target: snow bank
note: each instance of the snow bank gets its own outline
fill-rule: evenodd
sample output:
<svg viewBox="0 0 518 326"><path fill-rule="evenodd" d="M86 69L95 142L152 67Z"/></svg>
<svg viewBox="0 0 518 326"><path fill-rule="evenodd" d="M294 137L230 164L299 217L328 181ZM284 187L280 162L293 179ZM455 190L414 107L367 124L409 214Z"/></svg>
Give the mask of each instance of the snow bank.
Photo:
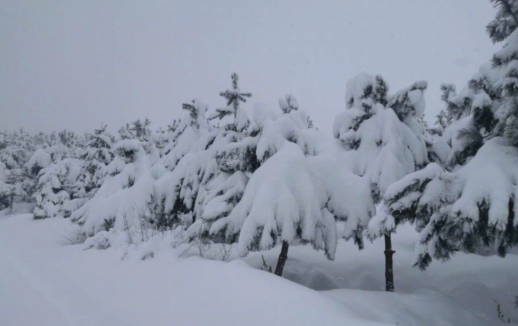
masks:
<svg viewBox="0 0 518 326"><path fill-rule="evenodd" d="M62 246L58 240L65 235L69 225L68 220L54 219L33 222L31 215L19 215L0 220L0 258L4 263L0 269L0 279L10 282L0 282L0 313L3 325L99 325L231 325L317 325L484 326L501 324L496 317L496 298L502 305L504 314L515 321L518 316L506 298L518 290L513 281L517 257L513 255L505 259L460 254L456 260L444 265L435 265L427 273L410 268L413 244L417 239L410 229L401 228L394 236L396 282L400 293L387 293L381 290L384 286L382 241L376 242L360 253L351 245L340 243L336 262L330 262L306 246L292 246L285 270L286 277L314 288L333 281L331 291L317 292L266 272L252 269L242 261L225 263L197 258L177 259L178 251L166 246L155 252L154 259L122 259L131 248L118 247L102 251L95 250L83 251L83 246ZM277 260L278 250L250 255L246 260L250 265L259 266L263 254L268 262ZM371 291L351 290L359 288L370 289ZM31 307L31 314L26 313L26 307Z"/></svg>
<svg viewBox="0 0 518 326"><path fill-rule="evenodd" d="M361 319L348 308L323 295L271 274L252 269L240 261L225 263L194 258L184 260L172 259L170 255L156 256L153 260L140 261L120 261L117 257L120 253L113 251L103 253L98 251L83 252L80 247L64 247L57 245L55 240L66 225L66 221L55 219L40 223L30 222L30 215L14 217L0 222L0 257L6 264L0 271L0 278L11 282L0 282L0 311L4 326L25 325L41 325L42 321L50 325L157 325L251 325L336 325L373 326L382 324ZM28 304L34 304L30 315L20 309ZM29 238L31 242L30 246L22 245ZM26 235L21 238L19 231Z"/></svg>

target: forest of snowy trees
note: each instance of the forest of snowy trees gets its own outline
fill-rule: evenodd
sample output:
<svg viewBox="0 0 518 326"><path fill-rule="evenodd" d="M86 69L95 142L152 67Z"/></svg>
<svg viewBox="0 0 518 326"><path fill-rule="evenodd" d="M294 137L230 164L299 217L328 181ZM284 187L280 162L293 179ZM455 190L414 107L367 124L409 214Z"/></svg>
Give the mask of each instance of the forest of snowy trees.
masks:
<svg viewBox="0 0 518 326"><path fill-rule="evenodd" d="M122 126L116 135L110 134L104 125L92 132L81 134L70 131L31 134L22 130L0 133L0 209L12 210L16 202L35 202L34 219L66 218L80 226L77 242L88 241L98 248L109 247L114 234L123 234L128 242L144 242L155 232L176 232L183 235L183 241L211 244L234 244L240 256L278 246L283 247L273 272L281 276L292 245L307 244L323 252L328 259L334 260L338 238L353 241L361 251L367 239L384 238L386 291L394 291L392 235L401 224L410 223L420 233L420 240L416 247L415 267L426 269L433 260L448 261L457 252L505 256L518 242L518 107L518 1L491 0L498 9L495 19L486 26L489 38L503 45L460 90L450 84L442 85L444 108L436 118L436 124L430 127L424 119L427 82L419 80L400 91L389 89L390 82L379 75L361 74L347 81L344 109L335 119L332 138L320 133L295 96L289 94L279 98L279 108L272 110L259 105L251 107L246 102L254 93L241 83L238 74L232 74L229 88L221 93L221 104L213 109L199 99L187 100L182 106L185 114L166 128L154 128L148 119L133 121Z"/></svg>

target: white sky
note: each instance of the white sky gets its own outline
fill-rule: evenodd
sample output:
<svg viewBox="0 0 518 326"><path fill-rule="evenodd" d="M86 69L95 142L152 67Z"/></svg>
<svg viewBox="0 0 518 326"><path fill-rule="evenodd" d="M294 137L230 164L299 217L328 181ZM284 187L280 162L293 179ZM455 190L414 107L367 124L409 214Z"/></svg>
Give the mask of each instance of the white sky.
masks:
<svg viewBox="0 0 518 326"><path fill-rule="evenodd" d="M250 108L256 103L264 103L276 110L278 98L287 93L295 94L302 108L312 116L317 127L329 134L336 114L345 108L344 91L346 81L360 72L381 73L388 82L392 92L417 80L428 80L427 115L430 121L441 108L439 85L443 82L454 82L460 88L485 60L489 59L496 48L485 34L485 26L493 17L494 11L488 0L332 0L310 1L296 0L276 1L268 0L182 1L178 0L142 1L130 0L124 1L0 0L0 130L14 130L22 127L29 132L69 129L80 131L92 130L105 122L113 132L124 123L148 116L155 126L164 126L181 115L181 104L195 97L209 104L212 109L225 104L218 92L230 88L230 73L239 72L242 90L252 92L254 96L246 105Z"/></svg>

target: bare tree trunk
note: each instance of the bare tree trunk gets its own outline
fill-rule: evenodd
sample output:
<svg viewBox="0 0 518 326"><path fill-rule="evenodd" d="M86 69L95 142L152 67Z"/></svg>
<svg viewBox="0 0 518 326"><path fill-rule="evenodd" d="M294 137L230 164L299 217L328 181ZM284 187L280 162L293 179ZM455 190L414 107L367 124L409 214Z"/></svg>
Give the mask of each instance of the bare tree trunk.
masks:
<svg viewBox="0 0 518 326"><path fill-rule="evenodd" d="M14 212L13 211L13 208L14 194L10 194L10 213Z"/></svg>
<svg viewBox="0 0 518 326"><path fill-rule="evenodd" d="M394 292L394 285L393 264L393 254L396 252L392 250L391 238L390 234L384 236L385 242L385 269L386 287L386 291L390 292Z"/></svg>
<svg viewBox="0 0 518 326"><path fill-rule="evenodd" d="M275 270L275 274L279 276L282 276L284 267L287 260L288 254L289 244L287 241L283 241L282 244L282 248L279 256L277 265Z"/></svg>

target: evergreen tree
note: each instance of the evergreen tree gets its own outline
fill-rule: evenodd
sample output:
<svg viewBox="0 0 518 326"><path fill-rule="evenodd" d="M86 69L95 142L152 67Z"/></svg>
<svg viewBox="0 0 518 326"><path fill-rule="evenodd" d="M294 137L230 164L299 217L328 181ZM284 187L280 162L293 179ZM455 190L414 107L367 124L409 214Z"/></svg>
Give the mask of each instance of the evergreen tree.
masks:
<svg viewBox="0 0 518 326"><path fill-rule="evenodd" d="M36 200L36 207L34 211L34 219L41 219L51 217L69 217L71 212L69 205L69 201L74 198L75 191L74 186L81 170L83 161L73 158L65 158L52 163L41 170L38 176L38 181L35 194Z"/></svg>
<svg viewBox="0 0 518 326"><path fill-rule="evenodd" d="M205 114L208 109L206 105L199 101L194 98L190 103L186 103L182 104L182 109L186 110L189 114L190 118L190 125L196 128L205 128L207 123L205 118Z"/></svg>
<svg viewBox="0 0 518 326"><path fill-rule="evenodd" d="M296 240L311 244L317 249L324 249L328 258L333 259L336 246L336 228L333 216L326 210L321 210L320 196L311 176L308 164L300 147L290 142L286 142L278 152L270 157L251 177L239 202L228 216L220 218L211 225L210 233L219 234L224 237L230 242L238 242L238 253L242 256L247 254L249 250L264 250L272 248L277 244L282 244L282 249L279 257L275 274L282 275L287 256L289 245Z"/></svg>
<svg viewBox="0 0 518 326"><path fill-rule="evenodd" d="M299 109L299 105L297 100L293 95L289 94L288 94L283 98L279 98L279 106L283 114L288 114L293 111L297 111ZM308 128L314 128L313 121L308 115L306 118L306 123Z"/></svg>
<svg viewBox="0 0 518 326"><path fill-rule="evenodd" d="M53 132L50 137L52 146L48 147L43 150L46 154L41 151L36 151L26 166L30 171L28 169L28 175L34 175L35 171L39 170L36 180L35 190L33 196L36 200L36 207L34 211L34 219L41 219L51 217L69 217L72 211L75 207L74 199L76 194L76 188L74 187L82 170L84 162L80 158L83 153L83 142L74 132L64 131L57 134Z"/></svg>
<svg viewBox="0 0 518 326"><path fill-rule="evenodd" d="M102 231L107 231L112 228L119 231L125 231L133 236L142 235L139 239L144 242L143 236L149 225L149 221L152 216L151 206L154 194L153 183L154 179L151 173L151 162L140 142L136 139L121 139L111 147L115 155L114 159L106 166L106 175L102 183L91 199L72 212L71 219L81 225L81 232L88 237Z"/></svg>
<svg viewBox="0 0 518 326"><path fill-rule="evenodd" d="M419 117L423 116L425 105L423 93L427 88L427 81L418 81L411 85L411 86L404 89L391 96L386 106L387 107L393 109L400 121L410 124L413 122L418 122Z"/></svg>
<svg viewBox="0 0 518 326"><path fill-rule="evenodd" d="M323 249L330 260L334 258L338 236L334 219L346 222L343 238L357 237L368 220L372 207L367 205L370 198L367 184L359 182L359 178L346 169L342 157L336 156L329 141L317 138L314 130L310 130L307 121L307 115L301 110L282 110L283 114L279 116L259 107L254 110L254 119L251 129L255 131L239 142L227 145L220 153L224 154L218 164L220 171L228 175L227 180L214 189L215 196L210 196L203 212L202 218L208 229L209 234L219 241L237 242L239 255L245 256L250 250L266 250L278 244L282 247L274 274L282 276L290 245L298 242L310 244L316 249ZM351 193L351 187L355 187L355 193L343 201L343 193ZM353 202L361 202L366 204L354 206Z"/></svg>
<svg viewBox="0 0 518 326"><path fill-rule="evenodd" d="M0 151L0 161L4 164L7 169L16 169L20 168L24 166L28 159L28 154L27 150L20 146L16 144L11 144L7 143L5 148Z"/></svg>
<svg viewBox="0 0 518 326"><path fill-rule="evenodd" d="M235 73L231 74L232 84L232 88L220 93L220 96L224 97L227 101L226 106L227 107L217 108L215 112L207 118L210 120L217 118L221 120L227 116L233 116L234 121L226 127L230 130L243 131L249 124L248 116L247 115L246 110L241 107L241 103L245 103L247 99L253 95L250 93L241 92L238 82L239 76Z"/></svg>
<svg viewBox="0 0 518 326"><path fill-rule="evenodd" d="M24 171L26 178L24 182L24 189L27 193L27 197L34 198L34 195L37 190L38 180L41 170L47 167L51 164L52 159L50 154L46 150L39 148L32 154L29 160L24 167Z"/></svg>
<svg viewBox="0 0 518 326"><path fill-rule="evenodd" d="M13 205L16 199L23 200L27 197L27 193L24 191L23 186L24 177L22 169L11 169L8 174L5 180L5 186L3 191L3 195L7 198L10 211L13 212ZM2 195L0 193L0 198Z"/></svg>
<svg viewBox="0 0 518 326"><path fill-rule="evenodd" d="M134 138L138 139L139 141L144 142L149 140L149 136L151 132L150 129L151 121L147 118L145 118L143 122L139 119L133 122L129 130L132 134Z"/></svg>
<svg viewBox="0 0 518 326"><path fill-rule="evenodd" d="M488 24L486 28L490 38L495 43L503 41L508 38L518 25L518 2L514 0L490 0L494 5L497 9L497 13L495 19Z"/></svg>
<svg viewBox="0 0 518 326"><path fill-rule="evenodd" d="M71 131L64 130L60 132L59 131L58 136L60 143L69 148L73 148L77 146L79 142L78 137L75 133Z"/></svg>
<svg viewBox="0 0 518 326"><path fill-rule="evenodd" d="M215 169L212 177L208 179L204 188L200 194L197 202L198 206L198 214L201 218L189 230L190 234L204 234L210 230L212 224L218 220L229 215L242 198L245 189L251 175L259 168L262 163L257 156L257 147L263 133L264 123L263 119L265 112L262 108L256 107L254 110L254 119L248 129L242 133L238 133L231 131L227 134L227 143L220 142L217 147L217 151L215 154ZM223 237L214 236L213 239L219 242L224 242L228 240Z"/></svg>
<svg viewBox="0 0 518 326"><path fill-rule="evenodd" d="M114 158L114 154L111 148L113 143L113 137L106 132L106 125L103 125L92 134L88 136L88 142L86 146L85 151L81 158L85 162L81 173L75 185L74 186L77 194L77 198L91 198L102 184L103 180L107 173L106 168Z"/></svg>
<svg viewBox="0 0 518 326"><path fill-rule="evenodd" d="M8 186L5 182L7 178L8 174L8 171L4 163L0 162L0 210L1 210L8 207L9 205L8 187ZM0 144L2 144L1 141Z"/></svg>
<svg viewBox="0 0 518 326"><path fill-rule="evenodd" d="M433 259L449 260L456 251L488 254L488 251L504 257L510 248L518 244L518 224L516 220L516 195L514 179L518 170L516 162L518 157L517 118L518 89L516 69L518 62L518 33L516 26L517 1L493 1L498 8L497 18L488 25L489 35L494 42L506 40L506 44L493 57L491 64L483 64L478 72L468 83L467 87L457 95L451 88L444 87L444 97L449 104L446 112L454 112L444 135L452 147L446 169L431 163L426 169L409 175L395 184L386 192L384 214L399 220L409 215L416 216L416 228L421 233L416 266L424 270Z"/></svg>
<svg viewBox="0 0 518 326"><path fill-rule="evenodd" d="M279 100L279 105L281 109L282 113L286 114L289 113L294 110L298 110L299 106L298 102L294 96L290 94L287 94L283 99L282 96Z"/></svg>
<svg viewBox="0 0 518 326"><path fill-rule="evenodd" d="M186 114L177 124L172 133L172 139L162 159L153 168L160 172L156 184L155 219L154 223L158 229L169 228L182 223L187 227L194 222L198 216L196 207L200 190L214 175L216 149L221 142L226 143L230 141L229 137L225 136L226 132L222 132L208 124L205 115L208 109L207 105L196 99L189 103L182 104Z"/></svg>
<svg viewBox="0 0 518 326"><path fill-rule="evenodd" d="M424 104L423 93L426 88L426 82L418 82L388 98L388 87L382 76L373 76L366 74L362 74L347 83L346 92L347 110L337 117L334 127L334 137L340 140L345 150L352 152L354 156L354 173L368 179L371 187L372 201L378 204L389 186L403 177L407 174L417 170L427 162L428 155L424 138L424 129L418 119L424 111ZM394 253L391 244L391 234L395 228L396 224L382 223L375 219L369 223L369 234L371 238L381 236L385 237L385 248L386 266L385 270L387 291L394 291L392 257Z"/></svg>
<svg viewBox="0 0 518 326"><path fill-rule="evenodd" d="M22 130L11 133L4 133L0 153L0 161L6 170L3 191L1 190L4 203L12 210L12 206L15 200L28 200L28 194L32 193L32 187L30 176L26 171L25 166L34 148L31 136Z"/></svg>

